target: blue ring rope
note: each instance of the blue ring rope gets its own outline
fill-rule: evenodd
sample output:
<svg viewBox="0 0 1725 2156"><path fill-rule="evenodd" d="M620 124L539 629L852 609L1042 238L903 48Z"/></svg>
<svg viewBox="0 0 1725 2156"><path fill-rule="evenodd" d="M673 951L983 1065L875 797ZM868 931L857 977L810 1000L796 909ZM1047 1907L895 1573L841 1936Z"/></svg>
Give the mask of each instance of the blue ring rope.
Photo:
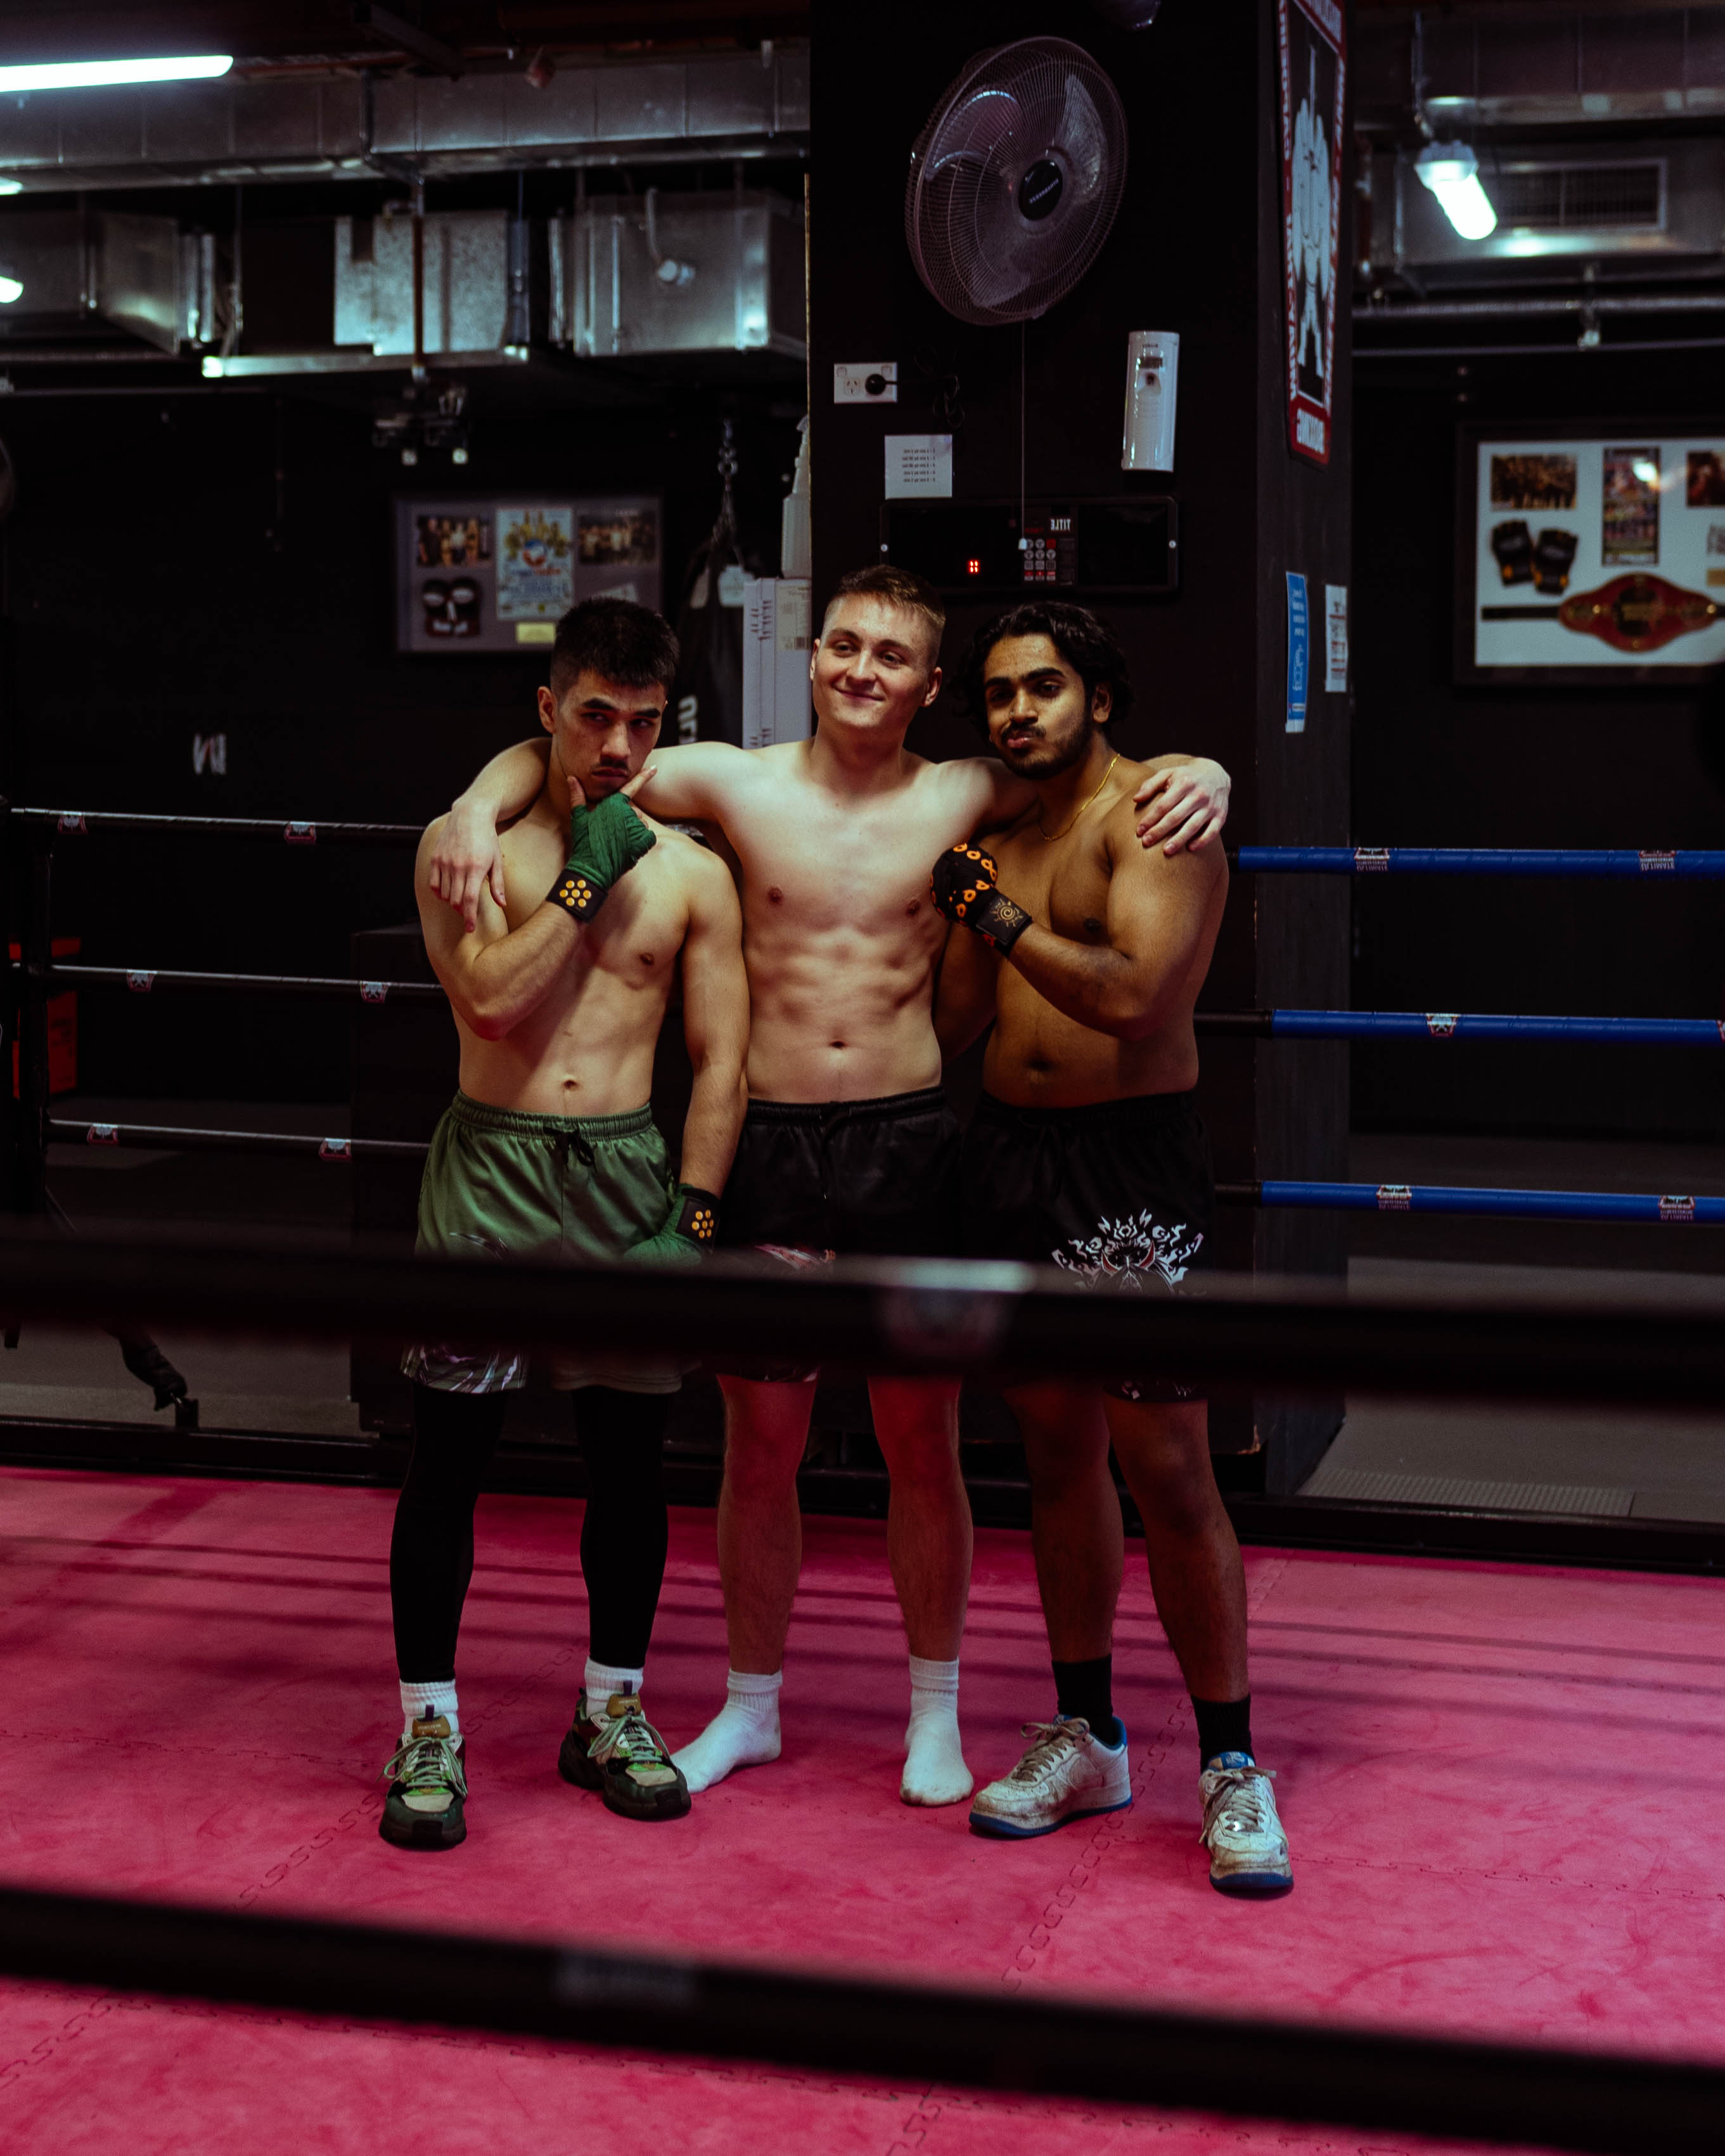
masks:
<svg viewBox="0 0 1725 2156"><path fill-rule="evenodd" d="M1240 871L1253 872L1362 875L1386 873L1683 880L1725 878L1725 850L1526 850L1240 846L1234 858Z"/></svg>
<svg viewBox="0 0 1725 2156"><path fill-rule="evenodd" d="M1270 1013L1271 1037L1318 1039L1522 1040L1568 1042L1704 1046L1716 1048L1725 1045L1725 1019L1533 1016L1479 1014L1399 1012L1385 1013L1291 1009Z"/></svg>
<svg viewBox="0 0 1725 2156"><path fill-rule="evenodd" d="M1725 1197L1531 1190L1481 1188L1266 1180L1258 1186L1259 1202L1266 1207L1628 1221L1670 1224L1725 1224Z"/></svg>

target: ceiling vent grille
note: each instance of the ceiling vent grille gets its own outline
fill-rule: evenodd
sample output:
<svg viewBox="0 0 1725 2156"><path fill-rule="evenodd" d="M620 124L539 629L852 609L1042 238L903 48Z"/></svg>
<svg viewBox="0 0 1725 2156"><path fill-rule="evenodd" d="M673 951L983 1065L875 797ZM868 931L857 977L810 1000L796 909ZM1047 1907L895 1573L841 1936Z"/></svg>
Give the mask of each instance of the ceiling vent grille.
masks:
<svg viewBox="0 0 1725 2156"><path fill-rule="evenodd" d="M1665 223L1665 168L1662 161L1563 165L1541 163L1507 167L1487 177L1486 184L1502 226L1532 231L1661 230Z"/></svg>

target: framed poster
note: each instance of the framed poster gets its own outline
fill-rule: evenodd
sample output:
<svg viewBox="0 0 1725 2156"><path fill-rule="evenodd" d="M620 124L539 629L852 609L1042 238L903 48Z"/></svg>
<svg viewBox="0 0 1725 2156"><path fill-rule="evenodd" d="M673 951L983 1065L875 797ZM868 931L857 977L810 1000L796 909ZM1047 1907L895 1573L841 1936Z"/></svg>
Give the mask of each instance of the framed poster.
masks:
<svg viewBox="0 0 1725 2156"><path fill-rule="evenodd" d="M1725 660L1725 424L1674 429L1670 419L1650 424L1615 421L1535 434L1476 424L1458 433L1457 675L1466 681L1596 682L1609 674L1648 680L1689 681Z"/></svg>
<svg viewBox="0 0 1725 2156"><path fill-rule="evenodd" d="M397 497L397 649L417 653L490 653L550 644L557 619L573 602L589 597L615 595L656 608L662 603L661 506L655 495L628 495L536 499L516 495L505 498Z"/></svg>
<svg viewBox="0 0 1725 2156"><path fill-rule="evenodd" d="M1339 0L1277 0L1283 195L1287 414L1291 450L1322 465L1329 461L1343 182L1346 67L1344 17Z"/></svg>

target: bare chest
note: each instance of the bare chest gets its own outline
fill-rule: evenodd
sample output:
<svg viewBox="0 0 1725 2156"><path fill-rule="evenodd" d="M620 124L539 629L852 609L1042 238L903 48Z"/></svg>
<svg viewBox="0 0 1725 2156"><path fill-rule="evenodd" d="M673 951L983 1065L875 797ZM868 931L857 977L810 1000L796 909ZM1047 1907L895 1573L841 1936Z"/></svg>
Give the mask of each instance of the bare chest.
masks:
<svg viewBox="0 0 1725 2156"><path fill-rule="evenodd" d="M752 928L758 932L793 924L805 931L848 925L872 934L906 928L914 936L937 922L929 889L934 858L963 833L949 830L938 806L906 803L888 813L877 805L836 810L824 796L816 796L811 803L786 805L787 814L753 816L728 833L742 870L744 907Z"/></svg>
<svg viewBox="0 0 1725 2156"><path fill-rule="evenodd" d="M1017 835L995 850L1001 889L1026 909L1036 921L1069 941L1092 944L1106 942L1111 863L1099 834L1075 834L1074 840L1048 842L1033 829L1028 837Z"/></svg>
<svg viewBox="0 0 1725 2156"><path fill-rule="evenodd" d="M655 848L612 886L597 917L588 924L578 943L570 978L577 983L598 972L641 986L670 977L684 934L686 913L680 882L664 846ZM557 834L521 834L505 857L506 910L511 928L519 927L536 911L563 865L566 850Z"/></svg>

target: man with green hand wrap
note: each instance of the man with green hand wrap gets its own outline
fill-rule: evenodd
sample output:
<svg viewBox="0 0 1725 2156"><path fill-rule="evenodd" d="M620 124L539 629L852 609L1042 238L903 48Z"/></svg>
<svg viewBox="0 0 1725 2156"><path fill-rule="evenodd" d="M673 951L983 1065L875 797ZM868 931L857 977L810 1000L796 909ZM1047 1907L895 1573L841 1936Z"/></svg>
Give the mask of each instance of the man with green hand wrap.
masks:
<svg viewBox="0 0 1725 2156"><path fill-rule="evenodd" d="M623 600L591 600L561 621L539 711L552 746L544 791L504 838L501 871L479 899L472 927L434 896L427 870L442 819L423 841L415 879L429 957L449 995L460 1043L460 1090L434 1135L420 1195L418 1247L442 1256L670 1265L696 1264L716 1236L720 1201L743 1116L748 1006L737 893L724 863L685 834L645 821L630 798L647 779L678 653L661 618ZM668 1542L659 1461L670 1401L682 1378L675 1353L645 1359L586 1342L552 1358L552 1383L569 1392L591 1486L580 1539L592 1637L583 1687L558 1771L624 1817L660 1821L688 1812L688 1787L642 1710L639 1693ZM454 1687L455 1641L472 1562L474 1503L511 1392L527 1382L525 1357L430 1342L410 1349L403 1367L413 1380L414 1449L391 1542L391 1588L403 1727L379 1831L403 1848L449 1849L465 1839L467 1766ZM676 1176L649 1108L655 1048L678 978L694 1081Z"/></svg>

